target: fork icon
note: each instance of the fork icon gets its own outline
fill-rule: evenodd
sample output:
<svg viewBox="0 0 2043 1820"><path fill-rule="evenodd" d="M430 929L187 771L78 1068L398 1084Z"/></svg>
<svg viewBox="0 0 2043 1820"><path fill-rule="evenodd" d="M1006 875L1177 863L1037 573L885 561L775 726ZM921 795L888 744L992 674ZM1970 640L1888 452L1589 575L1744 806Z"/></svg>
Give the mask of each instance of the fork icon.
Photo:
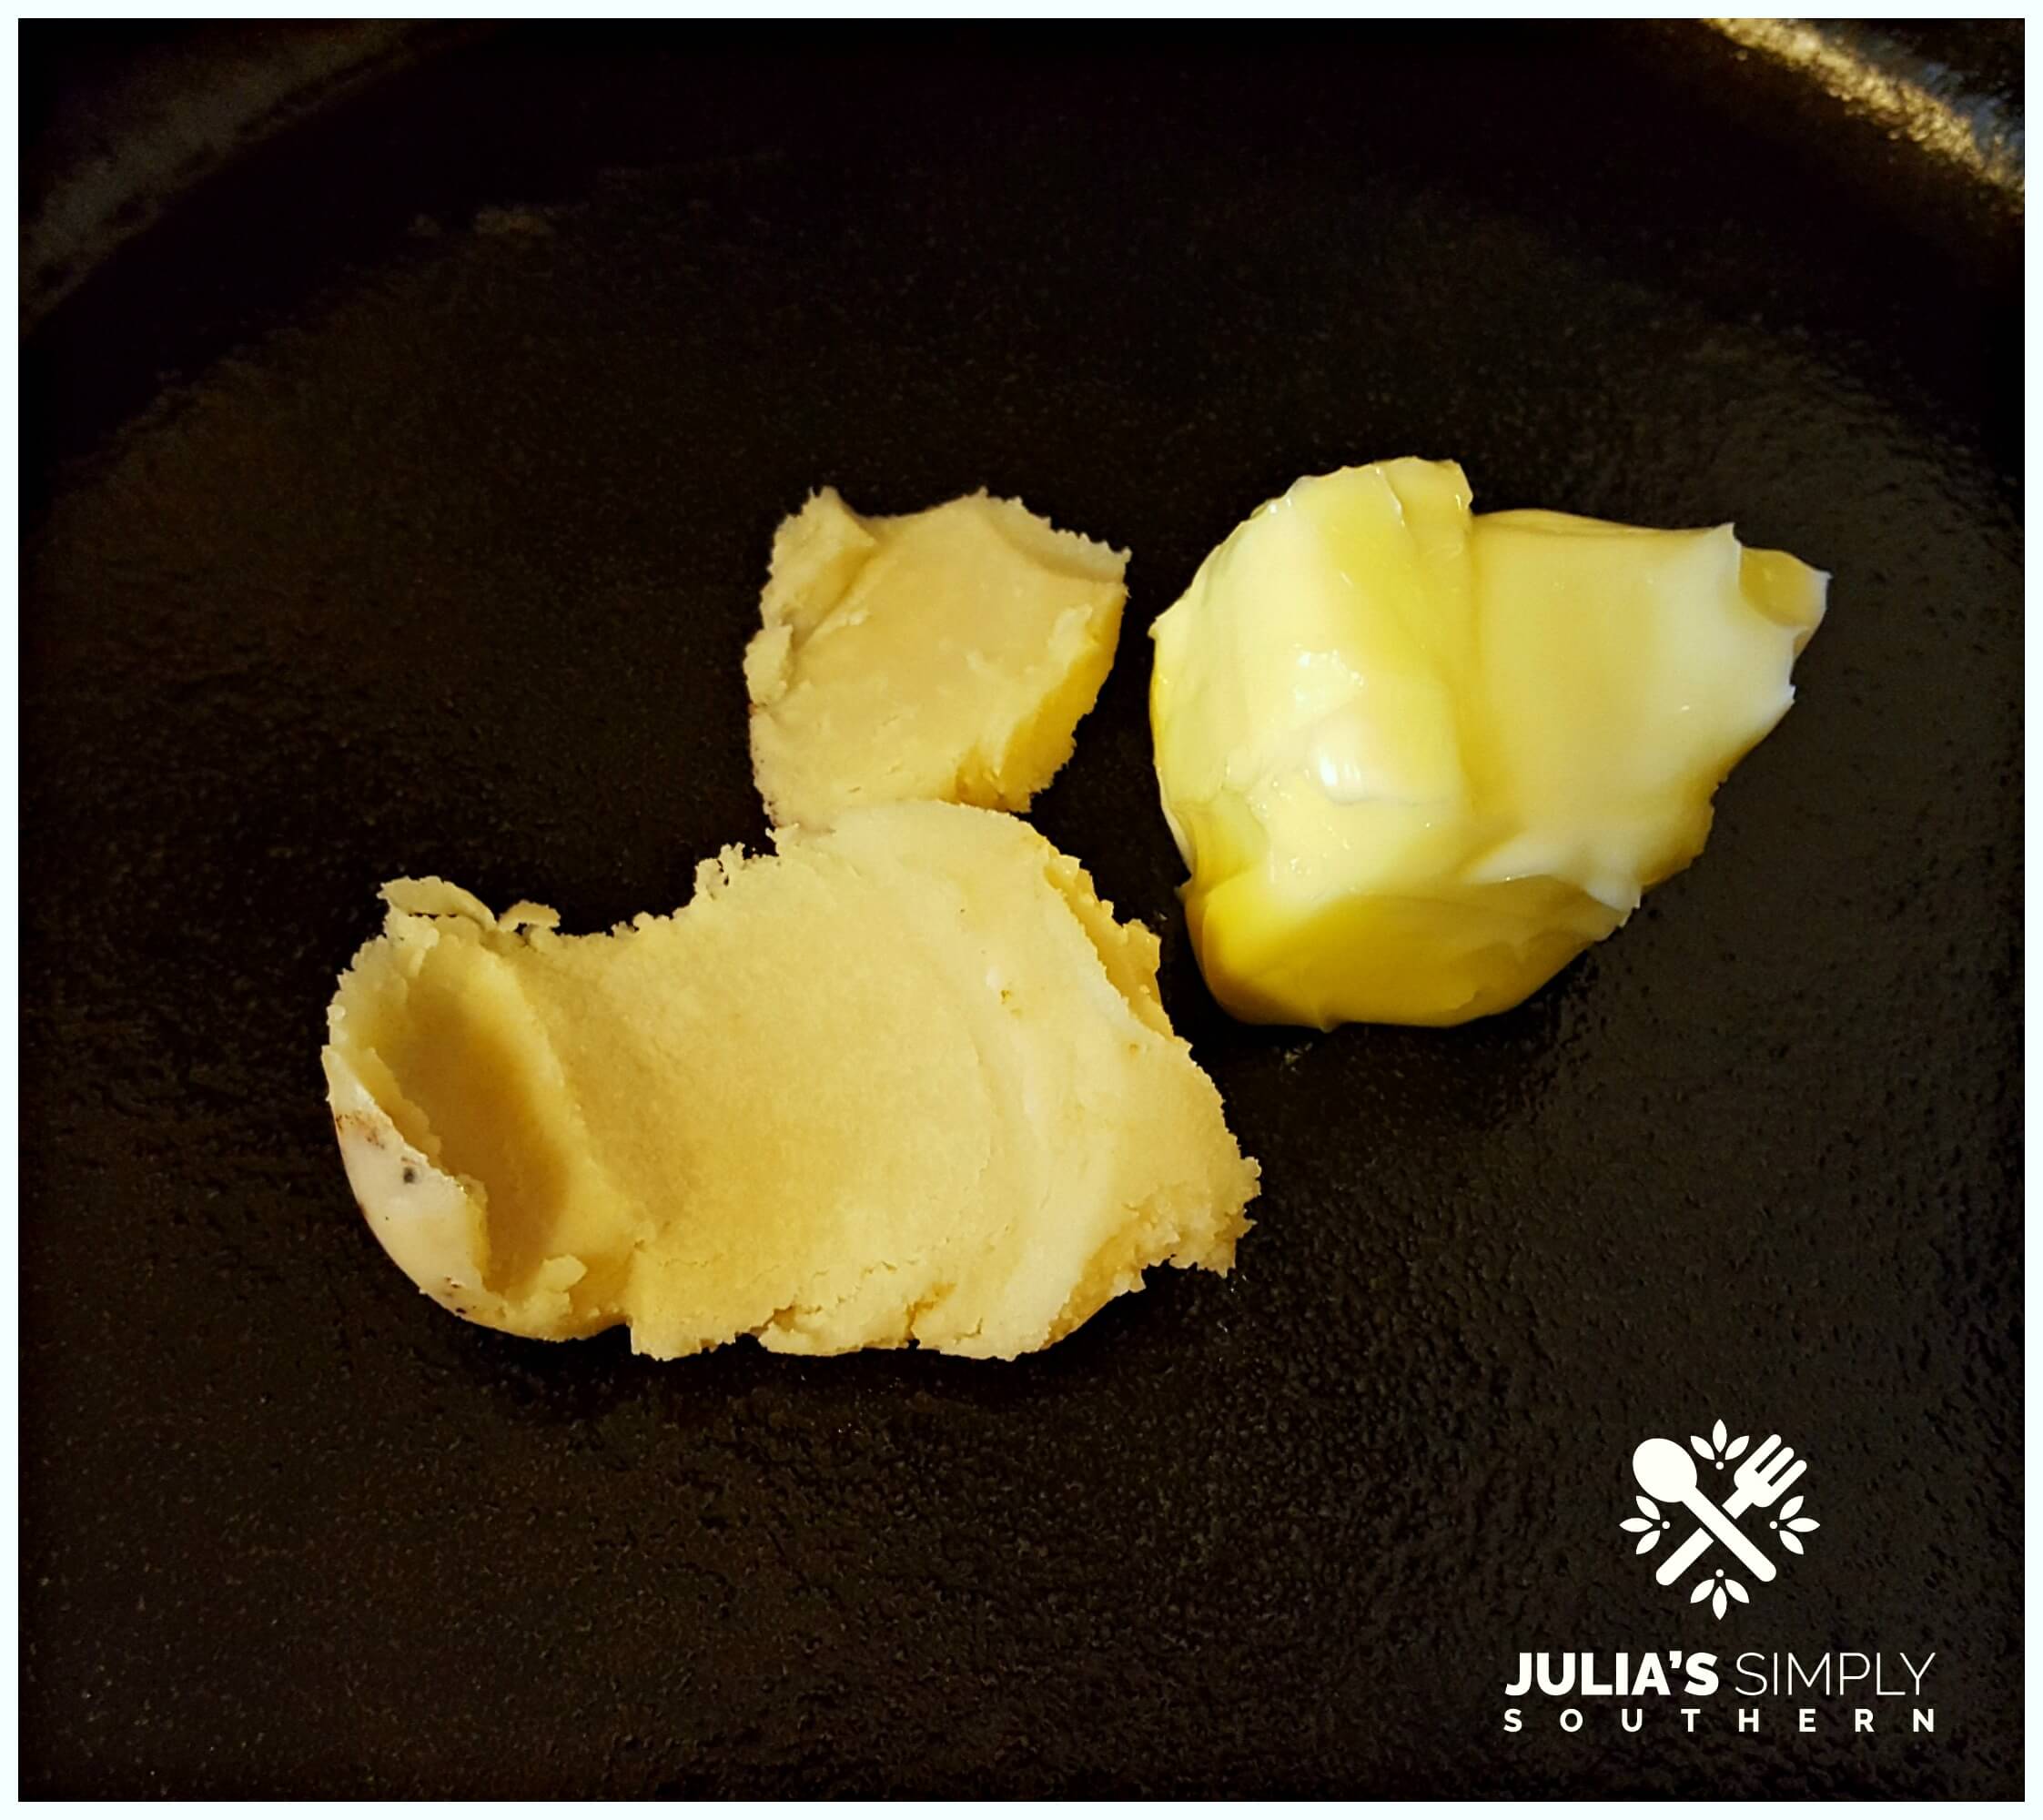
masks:
<svg viewBox="0 0 2043 1820"><path fill-rule="evenodd" d="M1722 1507L1723 1516L1734 1520L1751 1508L1765 1509L1773 1505L1806 1469L1806 1459L1797 1460L1776 1434L1768 1436L1735 1471L1735 1491ZM1662 1565L1655 1575L1659 1584L1667 1585L1678 1580L1712 1544L1713 1537L1699 1526Z"/></svg>

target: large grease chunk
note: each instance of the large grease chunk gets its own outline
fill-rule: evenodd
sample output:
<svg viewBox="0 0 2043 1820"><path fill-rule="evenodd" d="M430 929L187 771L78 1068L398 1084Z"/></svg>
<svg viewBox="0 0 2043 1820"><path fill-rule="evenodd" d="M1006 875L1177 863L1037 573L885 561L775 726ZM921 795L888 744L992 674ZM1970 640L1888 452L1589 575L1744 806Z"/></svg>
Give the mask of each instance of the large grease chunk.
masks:
<svg viewBox="0 0 2043 1820"><path fill-rule="evenodd" d="M1741 548L1729 527L1665 533L1538 511L1472 516L1469 487L1458 465L1405 460L1306 479L1259 510L1207 558L1184 597L1156 622L1151 717L1163 806L1191 875L1184 897L1201 969L1219 1001L1242 1018L1328 1026L1352 1020L1447 1026L1512 1006L1626 919L1647 889L1701 853L1718 784L1789 707L1791 666L1824 614L1826 578L1787 554Z"/></svg>
<svg viewBox="0 0 2043 1820"><path fill-rule="evenodd" d="M845 807L903 800L943 800L1021 812L1071 754L1077 721L1090 709L1112 662L1125 593L1126 553L1054 528L1017 502L976 494L909 516L862 519L827 487L778 529L758 632L745 656L755 780L776 825L826 825Z"/></svg>
<svg viewBox="0 0 2043 1820"><path fill-rule="evenodd" d="M700 869L695 900L671 917L643 916L607 935L561 936L551 912L522 905L498 919L468 894L432 879L389 885L386 932L361 950L332 1004L325 1066L349 1179L379 1239L421 1289L467 1318L522 1335L565 1339L627 1322L639 1351L675 1357L751 1333L774 1350L821 1353L915 1341L950 1352L1004 1358L1055 1341L1160 1261L1227 1271L1258 1174L1228 1134L1218 1093L1172 1032L1156 992L1157 943L1139 925L1118 925L1078 866L1012 817L947 804L906 804L846 814L833 833L780 834L778 855L745 860L734 848Z"/></svg>

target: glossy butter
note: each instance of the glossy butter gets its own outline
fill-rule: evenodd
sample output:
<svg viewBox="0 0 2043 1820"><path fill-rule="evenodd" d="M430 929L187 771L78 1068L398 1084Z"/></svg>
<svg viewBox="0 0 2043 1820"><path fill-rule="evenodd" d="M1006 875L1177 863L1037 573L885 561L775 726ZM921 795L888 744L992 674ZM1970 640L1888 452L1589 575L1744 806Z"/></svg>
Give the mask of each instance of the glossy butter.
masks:
<svg viewBox="0 0 2043 1820"><path fill-rule="evenodd" d="M1218 999L1240 1018L1328 1027L1350 1020L1447 1026L1512 1006L1628 917L1644 893L1702 851L1717 785L1792 703L1791 665L1823 617L1826 577L1788 555L1742 548L1730 528L1659 532L1540 511L1476 515L1459 466L1407 459L1308 478L1259 510L1206 560L1185 595L1156 622L1151 713L1162 804L1191 874L1183 895L1200 966Z"/></svg>

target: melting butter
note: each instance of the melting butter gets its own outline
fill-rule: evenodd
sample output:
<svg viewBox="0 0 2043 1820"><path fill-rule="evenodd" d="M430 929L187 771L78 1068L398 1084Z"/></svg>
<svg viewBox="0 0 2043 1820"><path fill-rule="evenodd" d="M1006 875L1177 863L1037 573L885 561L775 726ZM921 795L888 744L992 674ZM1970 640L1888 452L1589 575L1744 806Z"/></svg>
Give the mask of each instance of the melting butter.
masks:
<svg viewBox="0 0 2043 1820"><path fill-rule="evenodd" d="M1827 577L1784 552L1743 549L1730 528L1663 532L1534 510L1473 516L1468 482L1456 463L1402 460L1307 478L1259 509L1206 560L1187 592L1153 627L1152 731L1164 810L1191 875L1183 893L1200 967L1219 1002L1245 1020L1329 1026L1349 1020L1446 1026L1513 1006L1629 916L1645 890L1693 861L1708 836L1714 790L1793 702L1790 670L1823 616Z"/></svg>

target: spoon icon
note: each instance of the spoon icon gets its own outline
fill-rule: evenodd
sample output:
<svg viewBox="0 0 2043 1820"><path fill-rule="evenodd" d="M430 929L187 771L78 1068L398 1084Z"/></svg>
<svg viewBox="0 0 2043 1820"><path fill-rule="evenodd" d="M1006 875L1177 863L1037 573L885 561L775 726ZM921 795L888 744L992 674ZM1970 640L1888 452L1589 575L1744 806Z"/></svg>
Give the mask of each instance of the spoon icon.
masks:
<svg viewBox="0 0 2043 1820"><path fill-rule="evenodd" d="M1762 1582L1771 1582L1776 1575L1773 1565L1698 1488L1695 1466L1687 1451L1673 1441L1656 1438L1644 1441L1633 1452L1633 1470L1637 1482L1649 1497L1663 1502L1682 1504Z"/></svg>

